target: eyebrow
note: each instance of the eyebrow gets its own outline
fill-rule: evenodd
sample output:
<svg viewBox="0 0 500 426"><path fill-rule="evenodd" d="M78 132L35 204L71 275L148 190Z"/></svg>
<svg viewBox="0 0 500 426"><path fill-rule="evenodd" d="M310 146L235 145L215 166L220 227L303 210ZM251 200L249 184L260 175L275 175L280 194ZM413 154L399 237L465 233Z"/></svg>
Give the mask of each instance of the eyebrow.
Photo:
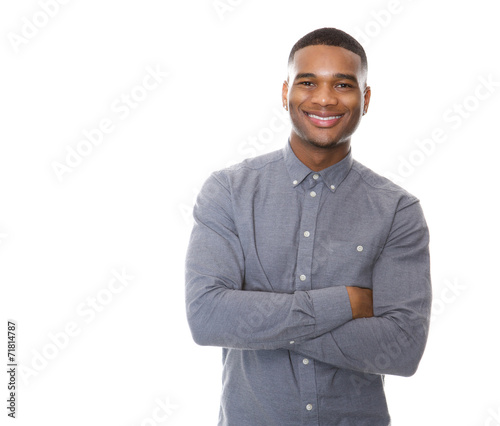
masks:
<svg viewBox="0 0 500 426"><path fill-rule="evenodd" d="M332 75L336 78L345 79L347 79L353 81L357 83L359 83L354 75L341 73L337 73ZM317 76L313 73L300 73L296 75L295 80L301 79L304 78L316 78Z"/></svg>

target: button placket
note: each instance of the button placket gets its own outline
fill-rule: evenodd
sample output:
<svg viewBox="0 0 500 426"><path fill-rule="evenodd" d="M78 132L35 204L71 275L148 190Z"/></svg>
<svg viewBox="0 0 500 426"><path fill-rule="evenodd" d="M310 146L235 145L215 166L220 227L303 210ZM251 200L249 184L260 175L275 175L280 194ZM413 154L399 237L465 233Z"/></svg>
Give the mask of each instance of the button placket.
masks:
<svg viewBox="0 0 500 426"><path fill-rule="evenodd" d="M312 180L308 181L313 183L313 187L306 191L304 195L304 200L302 208L302 217L299 229L303 230L302 237L299 241L297 260L296 279L296 289L304 291L312 289L311 283L312 258L314 243L314 238L311 238L312 234L316 228L317 215L319 210L319 202L321 197L322 185L320 179Z"/></svg>
<svg viewBox="0 0 500 426"><path fill-rule="evenodd" d="M308 188L304 188L303 199L299 229L299 235L296 268L296 289L304 291L310 290L314 287L311 274L312 269L314 242L322 190L328 191L323 182L320 175L316 179L314 174L309 176L307 180ZM299 367L298 371L300 383L300 391L303 414L303 424L318 424L316 377L316 370L314 366L314 360L305 358L297 353L292 353L293 358Z"/></svg>

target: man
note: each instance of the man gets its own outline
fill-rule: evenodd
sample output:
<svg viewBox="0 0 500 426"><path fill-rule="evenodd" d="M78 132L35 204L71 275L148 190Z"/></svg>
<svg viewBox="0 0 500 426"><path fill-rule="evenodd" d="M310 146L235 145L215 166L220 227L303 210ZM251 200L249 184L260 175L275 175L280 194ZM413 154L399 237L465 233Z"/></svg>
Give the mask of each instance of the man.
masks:
<svg viewBox="0 0 500 426"><path fill-rule="evenodd" d="M427 228L418 199L353 159L350 147L351 137L368 109L371 91L367 84L367 60L362 46L348 34L334 28L323 28L308 34L298 41L290 53L287 80L283 83L282 99L293 124L289 141L283 149L251 159L212 174L201 190L194 211L195 222L186 259L186 302L188 319L194 339L199 344L223 347L223 381L219 425L241 426L342 425L390 425L390 420L383 388L385 374L409 376L415 373L424 350L428 332L431 296Z"/></svg>

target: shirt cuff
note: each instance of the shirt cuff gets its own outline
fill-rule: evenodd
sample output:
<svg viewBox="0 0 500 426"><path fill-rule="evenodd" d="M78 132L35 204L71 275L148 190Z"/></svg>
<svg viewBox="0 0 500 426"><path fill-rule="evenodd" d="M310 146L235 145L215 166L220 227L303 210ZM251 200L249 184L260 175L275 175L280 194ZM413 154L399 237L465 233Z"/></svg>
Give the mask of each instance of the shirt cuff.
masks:
<svg viewBox="0 0 500 426"><path fill-rule="evenodd" d="M349 296L345 286L337 286L315 290L310 293L313 303L316 322L316 335L320 335L330 331L353 319L351 306Z"/></svg>

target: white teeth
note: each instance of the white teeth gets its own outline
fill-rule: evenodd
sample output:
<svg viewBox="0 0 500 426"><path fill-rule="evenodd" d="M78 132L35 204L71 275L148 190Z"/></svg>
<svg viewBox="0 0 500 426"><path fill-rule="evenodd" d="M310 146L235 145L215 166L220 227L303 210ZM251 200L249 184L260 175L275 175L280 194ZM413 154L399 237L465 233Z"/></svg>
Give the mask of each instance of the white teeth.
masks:
<svg viewBox="0 0 500 426"><path fill-rule="evenodd" d="M335 119L337 119L341 117L341 115L337 116L326 117L322 117L312 114L307 114L311 117L325 121Z"/></svg>

